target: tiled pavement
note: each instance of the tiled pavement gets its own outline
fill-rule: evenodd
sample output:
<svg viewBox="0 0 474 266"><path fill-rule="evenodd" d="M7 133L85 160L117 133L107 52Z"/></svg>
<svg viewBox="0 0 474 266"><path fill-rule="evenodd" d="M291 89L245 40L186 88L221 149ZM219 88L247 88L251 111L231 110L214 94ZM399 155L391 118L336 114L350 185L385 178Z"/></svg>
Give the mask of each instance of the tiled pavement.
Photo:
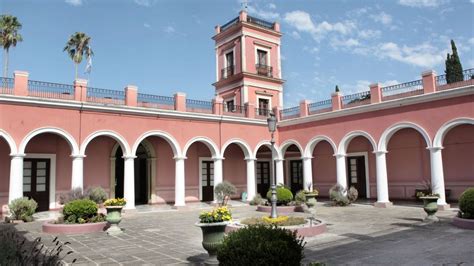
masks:
<svg viewBox="0 0 474 266"><path fill-rule="evenodd" d="M356 205L348 207L330 207L321 202L317 206L317 217L328 223L328 232L322 235L306 239L305 262L315 261L324 262L330 265L347 264L364 265L368 264L377 265L474 265L474 231L459 229L449 224L456 211L454 209L437 213L441 219L439 223L428 225L421 222L425 212L419 207L396 206L385 210L367 205ZM120 226L124 229L124 233L118 236L109 236L105 233L99 233L79 235L60 236L60 240L71 242L70 248L75 252L67 259L77 258L78 265L139 265L200 264L207 256L201 245L201 230L194 226L199 213L207 205L194 205L186 209L177 211L166 207L141 207L133 213L126 213ZM46 241L54 236L41 233L41 221L16 225L17 231L28 231L27 236L31 238L41 235ZM255 212L255 208L239 204L234 204L233 210L235 219L262 214Z"/></svg>

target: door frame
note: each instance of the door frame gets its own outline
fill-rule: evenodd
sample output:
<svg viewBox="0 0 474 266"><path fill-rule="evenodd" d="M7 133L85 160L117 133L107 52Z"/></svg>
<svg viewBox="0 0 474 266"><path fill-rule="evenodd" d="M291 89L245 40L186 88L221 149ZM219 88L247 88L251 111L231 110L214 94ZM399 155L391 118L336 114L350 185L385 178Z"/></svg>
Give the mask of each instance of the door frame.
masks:
<svg viewBox="0 0 474 266"><path fill-rule="evenodd" d="M356 152L352 153L346 153L346 167L345 171L347 172L347 167L348 167L347 163L347 159L348 157L359 156L363 156L364 158L365 163L366 189L366 198L369 199L370 199L370 184L369 179L370 181L369 174L369 167L368 152ZM346 175L346 181L348 184L348 178L350 177Z"/></svg>
<svg viewBox="0 0 474 266"><path fill-rule="evenodd" d="M275 167L272 167L272 159L268 158L257 158L256 162L255 160L254 170L254 174L255 180L254 179L255 192L258 193L257 188L258 184L257 179L257 162L268 162L270 167L269 171L270 177L270 182L269 186L271 189L271 185L273 176L273 168ZM264 198L266 198L266 195L260 195Z"/></svg>
<svg viewBox="0 0 474 266"><path fill-rule="evenodd" d="M284 158L285 164L285 179L284 177L285 186L291 187L291 178L290 173L291 161L302 161L303 164L303 160L302 157L286 157L288 158ZM304 171L303 169L303 176L304 175ZM302 178L304 181L304 176ZM303 188L304 190L304 185Z"/></svg>
<svg viewBox="0 0 474 266"><path fill-rule="evenodd" d="M49 196L49 209L54 209L57 207L56 198L56 154L31 153L27 153L24 158L25 159L49 159L50 161L50 169ZM24 180L23 172L23 168L22 171L22 186L23 184L23 178Z"/></svg>
<svg viewBox="0 0 474 266"><path fill-rule="evenodd" d="M202 201L202 162L205 161L215 161L210 157L199 157L199 176L199 201ZM215 200L214 197L214 192L213 195L213 200Z"/></svg>

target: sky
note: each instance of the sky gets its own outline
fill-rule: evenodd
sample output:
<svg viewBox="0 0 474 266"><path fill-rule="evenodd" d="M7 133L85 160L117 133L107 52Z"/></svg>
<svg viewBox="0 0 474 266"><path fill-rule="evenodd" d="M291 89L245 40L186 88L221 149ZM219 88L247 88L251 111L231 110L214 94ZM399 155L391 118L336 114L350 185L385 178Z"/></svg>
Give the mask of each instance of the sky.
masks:
<svg viewBox="0 0 474 266"><path fill-rule="evenodd" d="M91 87L120 90L129 84L138 86L139 92L170 96L177 92L185 92L190 99L209 100L214 97L215 67L214 28L217 24L222 25L237 16L244 0L16 0L0 0L0 14L12 14L24 25L20 32L25 40L10 51L9 76L15 70L29 71L31 80L37 80L71 84L74 79L74 64L63 49L70 35L77 31L86 32L92 39L91 45L94 53L91 75L83 74L87 59L80 65L80 76L88 80ZM383 86L420 79L423 71L433 69L439 74L444 74L444 61L450 49L450 39L455 40L464 70L474 67L474 0L295 0L291 1L275 0L248 0L248 14L267 20L280 22L283 35L281 42L282 72L284 83L284 107L296 106L303 99L314 101L329 99L337 84L344 95L367 90L371 83L380 82Z"/></svg>

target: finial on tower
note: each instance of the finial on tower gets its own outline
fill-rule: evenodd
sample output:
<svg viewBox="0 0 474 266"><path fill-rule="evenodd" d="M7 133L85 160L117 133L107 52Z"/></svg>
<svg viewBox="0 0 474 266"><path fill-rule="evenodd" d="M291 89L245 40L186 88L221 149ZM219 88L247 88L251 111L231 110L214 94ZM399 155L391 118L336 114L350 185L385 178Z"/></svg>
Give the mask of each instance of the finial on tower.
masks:
<svg viewBox="0 0 474 266"><path fill-rule="evenodd" d="M244 0L241 4L242 7L242 11L246 11L247 13L248 9L248 0Z"/></svg>

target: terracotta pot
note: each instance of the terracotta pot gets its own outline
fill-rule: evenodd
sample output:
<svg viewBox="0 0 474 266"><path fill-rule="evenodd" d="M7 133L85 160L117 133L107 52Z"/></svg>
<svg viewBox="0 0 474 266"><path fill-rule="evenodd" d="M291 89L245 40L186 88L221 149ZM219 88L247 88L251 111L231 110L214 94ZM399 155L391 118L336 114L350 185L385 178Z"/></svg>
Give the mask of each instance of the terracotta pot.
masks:
<svg viewBox="0 0 474 266"><path fill-rule="evenodd" d="M222 244L225 234L225 229L229 222L221 222L219 223L196 223L196 226L200 227L202 231L203 235L203 239L202 244L203 248L208 252L209 258L205 262L206 265L218 265L219 263L217 259L217 250Z"/></svg>

